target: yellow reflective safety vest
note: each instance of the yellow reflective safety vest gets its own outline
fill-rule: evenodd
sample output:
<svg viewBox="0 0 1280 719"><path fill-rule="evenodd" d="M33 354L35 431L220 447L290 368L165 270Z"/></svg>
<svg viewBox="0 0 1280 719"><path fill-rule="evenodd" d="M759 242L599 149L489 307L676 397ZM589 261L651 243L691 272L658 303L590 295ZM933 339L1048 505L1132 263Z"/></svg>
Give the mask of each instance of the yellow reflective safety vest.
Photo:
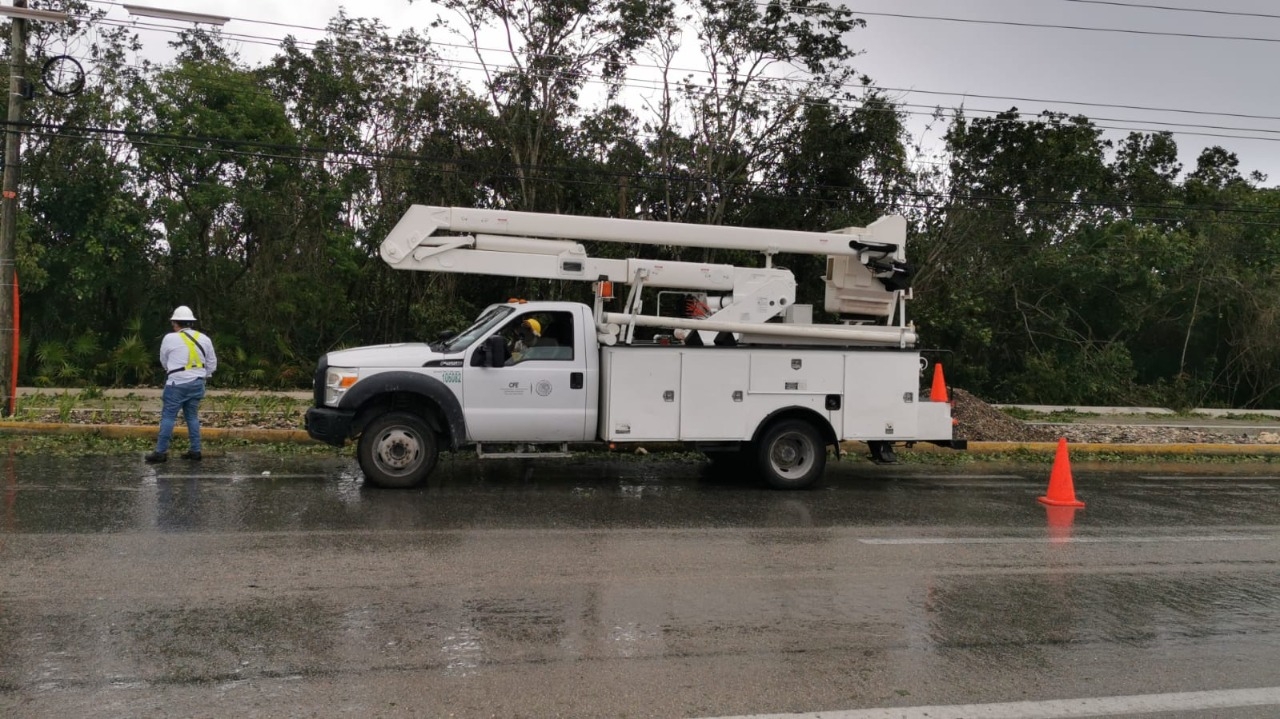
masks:
<svg viewBox="0 0 1280 719"><path fill-rule="evenodd" d="M179 333L188 350L188 359L186 365L182 368L167 371L168 376L181 371L197 368L202 369L205 367L203 347L202 349L197 341L201 335L191 330L184 330Z"/></svg>

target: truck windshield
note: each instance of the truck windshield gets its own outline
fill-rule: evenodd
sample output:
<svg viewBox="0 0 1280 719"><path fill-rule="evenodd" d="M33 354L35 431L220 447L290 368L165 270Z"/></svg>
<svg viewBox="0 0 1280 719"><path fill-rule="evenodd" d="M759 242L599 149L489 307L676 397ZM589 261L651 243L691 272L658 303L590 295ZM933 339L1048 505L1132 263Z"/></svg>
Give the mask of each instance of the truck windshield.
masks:
<svg viewBox="0 0 1280 719"><path fill-rule="evenodd" d="M445 353L459 352L465 350L481 337L485 335L495 326L503 322L508 316L514 312L514 308L507 306L494 306L482 313L475 323L460 333L443 343L443 348Z"/></svg>

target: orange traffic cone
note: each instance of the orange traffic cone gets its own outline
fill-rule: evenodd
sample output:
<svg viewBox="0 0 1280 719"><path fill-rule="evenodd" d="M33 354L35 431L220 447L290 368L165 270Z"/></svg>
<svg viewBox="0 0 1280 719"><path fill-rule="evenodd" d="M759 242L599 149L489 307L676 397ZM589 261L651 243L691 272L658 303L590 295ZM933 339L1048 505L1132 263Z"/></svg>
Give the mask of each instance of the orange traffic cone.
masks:
<svg viewBox="0 0 1280 719"><path fill-rule="evenodd" d="M1051 474L1047 495L1037 498L1041 503L1052 506L1075 507L1085 507L1084 503L1077 500L1074 491L1066 439L1060 437Z"/></svg>
<svg viewBox="0 0 1280 719"><path fill-rule="evenodd" d="M932 383L930 398L930 402L949 402L943 371L942 363L936 363Z"/></svg>

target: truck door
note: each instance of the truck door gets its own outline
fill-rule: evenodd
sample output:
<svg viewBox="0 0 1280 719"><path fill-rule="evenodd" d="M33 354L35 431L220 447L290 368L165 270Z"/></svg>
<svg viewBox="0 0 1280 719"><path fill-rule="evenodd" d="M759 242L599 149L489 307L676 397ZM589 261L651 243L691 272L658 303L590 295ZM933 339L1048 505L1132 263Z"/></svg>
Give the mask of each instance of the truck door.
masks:
<svg viewBox="0 0 1280 719"><path fill-rule="evenodd" d="M566 311L519 313L497 331L509 340L507 359L502 367L473 366L472 357L482 343L473 345L463 366L463 405L470 440L478 442L559 442L588 440L586 419L587 405L585 341L582 328L575 327L573 314Z"/></svg>

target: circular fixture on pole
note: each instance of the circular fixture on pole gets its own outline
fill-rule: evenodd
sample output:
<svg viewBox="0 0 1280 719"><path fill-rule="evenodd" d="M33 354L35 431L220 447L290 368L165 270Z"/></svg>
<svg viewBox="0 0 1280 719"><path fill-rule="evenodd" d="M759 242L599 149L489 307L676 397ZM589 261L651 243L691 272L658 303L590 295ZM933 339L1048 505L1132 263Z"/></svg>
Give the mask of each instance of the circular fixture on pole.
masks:
<svg viewBox="0 0 1280 719"><path fill-rule="evenodd" d="M68 55L57 55L46 60L41 71L41 79L45 87L53 94L60 97L69 97L77 95L83 90L85 83L85 73L81 64L74 58Z"/></svg>

